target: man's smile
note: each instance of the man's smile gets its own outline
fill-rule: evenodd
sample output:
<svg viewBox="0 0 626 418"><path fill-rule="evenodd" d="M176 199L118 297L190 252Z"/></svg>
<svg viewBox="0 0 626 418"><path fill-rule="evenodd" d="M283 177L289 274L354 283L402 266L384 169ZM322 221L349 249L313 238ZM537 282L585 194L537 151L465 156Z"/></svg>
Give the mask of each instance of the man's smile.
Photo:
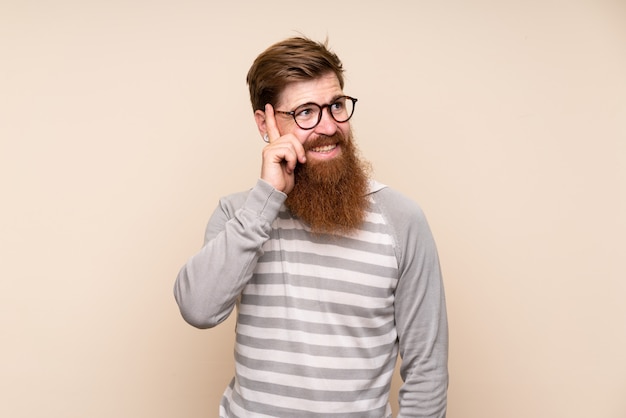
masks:
<svg viewBox="0 0 626 418"><path fill-rule="evenodd" d="M331 160L339 156L341 153L342 146L338 143L332 143L330 144L320 145L312 147L308 147L306 151L307 158L311 161L318 161Z"/></svg>
<svg viewBox="0 0 626 418"><path fill-rule="evenodd" d="M317 147L311 149L311 151L319 153L326 153L331 151L337 147L337 144L328 144L330 145L326 145Z"/></svg>

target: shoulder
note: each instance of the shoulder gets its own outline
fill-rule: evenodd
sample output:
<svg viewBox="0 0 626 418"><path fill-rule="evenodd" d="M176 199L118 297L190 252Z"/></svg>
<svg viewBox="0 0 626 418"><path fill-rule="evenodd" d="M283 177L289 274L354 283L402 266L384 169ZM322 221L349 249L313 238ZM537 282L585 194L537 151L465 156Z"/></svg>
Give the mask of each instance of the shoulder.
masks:
<svg viewBox="0 0 626 418"><path fill-rule="evenodd" d="M212 215L211 219L216 218L223 218L223 222L234 217L236 212L243 207L250 192L249 189L248 191L244 191L233 193L220 197L215 210Z"/></svg>
<svg viewBox="0 0 626 418"><path fill-rule="evenodd" d="M237 217L241 224L249 226L254 224L263 228L269 228L270 223L275 219L286 197L285 194L274 189L270 184L259 179L254 187L249 190L230 194L220 198L218 206L211 216L207 225L205 236L205 242L218 234L224 229L226 224L233 219Z"/></svg>
<svg viewBox="0 0 626 418"><path fill-rule="evenodd" d="M253 188L243 191L230 194L221 198L219 205L222 210L232 216L238 210L244 207L258 214L266 214L270 213L270 217L273 219L286 198L285 194L276 190L268 183L259 179Z"/></svg>
<svg viewBox="0 0 626 418"><path fill-rule="evenodd" d="M400 192L390 187L385 186L377 188L371 194L371 199L374 210L380 213L395 238L397 255L400 268L404 271L416 258L423 259L430 257L434 260L437 256L436 245L425 214L420 205L414 200Z"/></svg>
<svg viewBox="0 0 626 418"><path fill-rule="evenodd" d="M243 191L235 192L224 196L219 199L220 206L225 207L233 208L235 210L243 206L246 200L250 193L251 189Z"/></svg>
<svg viewBox="0 0 626 418"><path fill-rule="evenodd" d="M396 224L402 224L418 222L425 222L425 216L421 207L416 201L395 189L373 180L370 184L370 194L373 204L378 206L382 213L387 219L387 221Z"/></svg>

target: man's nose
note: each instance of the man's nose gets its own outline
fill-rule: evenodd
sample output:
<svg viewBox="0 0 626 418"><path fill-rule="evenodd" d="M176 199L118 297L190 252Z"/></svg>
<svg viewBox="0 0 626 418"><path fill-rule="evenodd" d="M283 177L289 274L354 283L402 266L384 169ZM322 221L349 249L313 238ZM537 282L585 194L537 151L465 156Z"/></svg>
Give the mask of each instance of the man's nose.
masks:
<svg viewBox="0 0 626 418"><path fill-rule="evenodd" d="M319 123L315 128L315 133L321 135L325 135L330 136L335 134L338 128L337 123L330 114L330 108L328 107L322 110L321 119Z"/></svg>

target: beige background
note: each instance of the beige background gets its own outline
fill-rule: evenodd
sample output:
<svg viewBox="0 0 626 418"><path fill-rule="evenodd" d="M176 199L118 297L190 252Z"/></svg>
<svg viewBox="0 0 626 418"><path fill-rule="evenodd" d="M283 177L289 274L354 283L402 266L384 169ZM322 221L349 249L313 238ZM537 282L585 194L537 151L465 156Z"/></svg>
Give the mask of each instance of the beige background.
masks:
<svg viewBox="0 0 626 418"><path fill-rule="evenodd" d="M214 417L221 392L231 375L232 321L210 331L195 330L181 320L172 295L172 285L179 268L201 245L204 227L220 196L252 186L258 175L262 142L255 129L244 80L253 58L269 44L300 32L319 40L327 36L348 70L346 92L360 99L353 125L363 153L375 166L376 178L404 192L424 206L437 240L445 276L451 331L449 413L450 418L626 417L626 271L624 260L626 225L626 5L623 0L328 1L66 1L0 0L0 176L2 197L0 247L0 416L13 418Z"/></svg>

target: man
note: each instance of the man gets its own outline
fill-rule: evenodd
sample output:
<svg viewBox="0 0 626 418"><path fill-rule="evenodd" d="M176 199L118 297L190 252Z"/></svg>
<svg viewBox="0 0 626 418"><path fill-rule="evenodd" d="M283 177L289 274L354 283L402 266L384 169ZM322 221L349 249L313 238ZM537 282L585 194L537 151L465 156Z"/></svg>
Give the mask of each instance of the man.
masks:
<svg viewBox="0 0 626 418"><path fill-rule="evenodd" d="M343 66L338 57L324 45L299 36L272 45L255 60L247 76L256 125L267 144L262 152L261 177L251 190L223 198L207 224L204 247L183 266L175 284L175 296L185 321L199 328L211 328L226 319L237 304L234 380L225 391L220 407L220 417L392 417L388 399L397 354L401 354L401 375L404 381L399 394L399 417L445 417L447 386L447 322L444 294L436 248L423 213L416 204L391 189L370 179L367 167L358 157L349 122L358 100L344 94Z"/></svg>

